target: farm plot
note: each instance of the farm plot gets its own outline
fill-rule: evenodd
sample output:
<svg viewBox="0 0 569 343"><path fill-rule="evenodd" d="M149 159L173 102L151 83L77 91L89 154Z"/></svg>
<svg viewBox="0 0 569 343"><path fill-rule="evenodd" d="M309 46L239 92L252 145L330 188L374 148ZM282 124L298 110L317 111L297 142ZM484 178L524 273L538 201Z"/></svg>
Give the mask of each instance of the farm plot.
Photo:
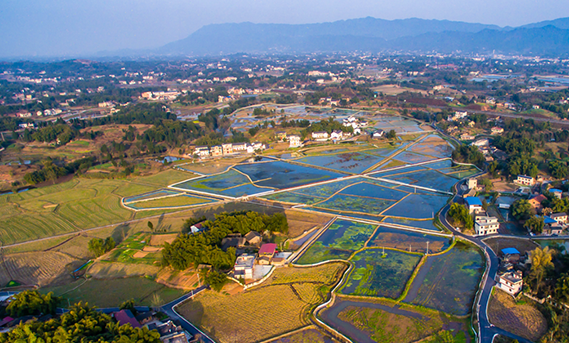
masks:
<svg viewBox="0 0 569 343"><path fill-rule="evenodd" d="M341 177L346 175L335 172L279 161L251 164L242 164L233 168L249 176L254 181L256 185L266 187L280 189L300 186L316 182L328 180Z"/></svg>
<svg viewBox="0 0 569 343"><path fill-rule="evenodd" d="M341 172L360 173L379 162L384 158L360 152L345 152L331 155L309 156L297 160L295 161L311 165L337 170Z"/></svg>
<svg viewBox="0 0 569 343"><path fill-rule="evenodd" d="M421 341L432 342L429 337L442 330L452 329L455 334L455 342L466 342L465 334L468 330L466 325L443 313L432 311L418 310L412 306L399 304L395 306L391 303L378 300L355 300L338 297L333 305L321 313L321 317L330 325L337 330L351 338L355 342L365 343L386 342L408 343Z"/></svg>
<svg viewBox="0 0 569 343"><path fill-rule="evenodd" d="M430 170L422 170L420 171L412 172L404 174L385 176L383 178L400 182L413 186L419 186L437 190L442 191L450 191L451 187L459 181L456 178L445 175L436 171ZM374 177L378 177L376 174Z"/></svg>
<svg viewBox="0 0 569 343"><path fill-rule="evenodd" d="M427 156L412 152L406 151L396 155L393 159L399 161L406 163L412 164L416 163L425 162L434 159L432 156Z"/></svg>
<svg viewBox="0 0 569 343"><path fill-rule="evenodd" d="M240 196L244 194L250 195L263 192L269 190L269 188L262 188L254 186L246 176L234 170L230 170L221 174L195 179L189 180L185 182L172 185L173 188L185 190L210 193L227 196Z"/></svg>
<svg viewBox="0 0 569 343"><path fill-rule="evenodd" d="M288 192L281 192L267 195L262 197L268 200L291 203L311 205L311 204L325 200L325 197L319 197L311 196L294 191L290 191Z"/></svg>
<svg viewBox="0 0 569 343"><path fill-rule="evenodd" d="M371 118L375 123L374 127L386 131L395 130L399 134L419 133L424 131L419 127L417 122L402 117L390 116L376 116Z"/></svg>
<svg viewBox="0 0 569 343"><path fill-rule="evenodd" d="M427 242L429 242L429 253L437 253L445 250L452 244L452 238L435 235L431 235L423 233L380 226L376 231L370 242L369 246L392 248L406 251L424 253L426 252Z"/></svg>
<svg viewBox="0 0 569 343"><path fill-rule="evenodd" d="M180 314L209 335L218 342L258 342L306 326L310 323L308 310L323 301L325 295L318 291L324 287L329 287L338 277L338 272L345 267L341 264L333 264L324 266L309 268L278 268L270 279L260 287L232 295L227 295L210 291L204 291L193 299L182 304L178 309ZM294 275L298 273L304 276Z"/></svg>
<svg viewBox="0 0 569 343"><path fill-rule="evenodd" d="M351 260L354 264L354 268L350 273L348 280L342 287L340 293L348 295L375 296L393 298L398 298L422 256L418 254L410 254L392 250L385 251L385 256L382 249L367 249L355 255Z"/></svg>
<svg viewBox="0 0 569 343"><path fill-rule="evenodd" d="M114 249L101 258L103 261L139 264L145 264L154 265L156 261L160 261L161 253L156 249L149 249L146 247L151 239L151 235L143 233L135 233L124 240Z"/></svg>
<svg viewBox="0 0 569 343"><path fill-rule="evenodd" d="M162 305L181 296L185 293L184 291L170 288L146 278L138 277L129 277L127 278L110 279L102 280L98 279L80 280L63 286L40 289L40 292L46 293L53 291L56 296L61 296L64 298L62 304L67 304L66 298L72 304L81 301L101 308L110 307L114 307L126 300L133 299L137 305L144 305L148 306L152 305L152 298L156 295Z"/></svg>
<svg viewBox="0 0 569 343"><path fill-rule="evenodd" d="M217 201L213 199L201 196L186 194L179 194L177 195L168 197L128 203L126 206L135 209L148 209L163 208L174 207L172 208L181 207L185 207L194 205L211 203Z"/></svg>
<svg viewBox="0 0 569 343"><path fill-rule="evenodd" d="M436 135L429 135L413 146L410 150L414 152L435 157L440 158L450 157L452 153L453 149L445 140L440 137Z"/></svg>
<svg viewBox="0 0 569 343"><path fill-rule="evenodd" d="M417 193L415 194L411 194L407 197L399 202L394 206L383 213L384 215L402 218L419 219L427 219L434 218L434 216L446 203L449 197L431 194L421 194Z"/></svg>
<svg viewBox="0 0 569 343"><path fill-rule="evenodd" d="M1 264L0 271L6 270L6 275L10 280L14 280L24 285L35 285L44 286L56 278L65 276L66 272L66 266L74 262L74 259L62 253L47 251L49 252L34 252L5 255Z"/></svg>
<svg viewBox="0 0 569 343"><path fill-rule="evenodd" d="M355 251L361 249L372 234L376 226L357 222L342 220L336 220L310 247L301 257L297 263L300 264L312 264L328 260L339 259L345 260Z"/></svg>
<svg viewBox="0 0 569 343"><path fill-rule="evenodd" d="M392 200L352 196L339 194L321 203L311 205L315 208L322 208L339 212L340 213L360 213L374 215L380 215L383 211L396 203L396 201Z"/></svg>
<svg viewBox="0 0 569 343"><path fill-rule="evenodd" d="M126 221L132 218L132 212L121 206L121 198L149 191L152 186L156 189L162 187L166 181L181 179L181 174L187 178L188 173L166 171L152 176L130 178L126 181L120 180L107 180L75 178L65 183L34 189L21 193L0 196L0 234L4 244L9 244L53 236L59 234ZM138 217L145 217L153 214L147 211Z"/></svg>
<svg viewBox="0 0 569 343"><path fill-rule="evenodd" d="M376 171L375 170L370 173L371 176L379 178L386 178L395 177L400 175L404 175L409 173L417 171L422 171L420 172L427 170L427 168L423 165L419 165L421 166L411 166L399 168L391 170L379 171L380 170Z"/></svg>
<svg viewBox="0 0 569 343"><path fill-rule="evenodd" d="M142 194L123 198L123 203L128 204L128 203L141 201L154 199L167 196L171 196L180 194L182 193L172 190L165 189L161 189L159 190Z"/></svg>
<svg viewBox="0 0 569 343"><path fill-rule="evenodd" d="M303 330L281 338L270 341L272 343L307 343L312 342L333 343L336 341L332 339L313 327L309 327Z"/></svg>
<svg viewBox="0 0 569 343"><path fill-rule="evenodd" d="M427 270L420 270L414 282L422 282L417 295L414 299L405 299L413 304L429 307L449 313L459 315L467 315L471 309L472 302L483 270L483 258L476 248L459 242L448 252L442 255L434 256L430 256L429 260L424 267L431 267Z"/></svg>

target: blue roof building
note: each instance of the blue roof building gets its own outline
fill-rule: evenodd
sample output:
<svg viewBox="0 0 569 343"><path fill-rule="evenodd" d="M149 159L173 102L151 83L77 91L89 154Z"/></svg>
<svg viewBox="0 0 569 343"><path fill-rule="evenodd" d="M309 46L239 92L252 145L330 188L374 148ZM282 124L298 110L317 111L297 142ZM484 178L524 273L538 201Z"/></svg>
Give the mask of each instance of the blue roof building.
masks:
<svg viewBox="0 0 569 343"><path fill-rule="evenodd" d="M516 248L506 248L501 250L501 252L505 255L521 254L520 253Z"/></svg>

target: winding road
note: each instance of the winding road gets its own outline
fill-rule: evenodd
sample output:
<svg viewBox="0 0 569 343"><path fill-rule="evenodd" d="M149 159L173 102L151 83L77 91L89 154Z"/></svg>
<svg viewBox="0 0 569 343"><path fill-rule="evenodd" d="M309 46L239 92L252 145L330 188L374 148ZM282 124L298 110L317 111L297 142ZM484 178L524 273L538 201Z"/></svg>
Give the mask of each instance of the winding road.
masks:
<svg viewBox="0 0 569 343"><path fill-rule="evenodd" d="M481 238L466 235L456 230L453 226L449 224L446 218L448 212L450 208L450 202L439 213L439 219L441 223L455 235L476 245L485 251L486 261L487 264L486 271L483 276L483 286L480 291L479 299L476 305L477 316L479 320L479 337L478 341L482 343L493 342L495 335L501 335L516 339L520 342L531 343L531 341L499 328L490 323L488 316L488 307L491 294L495 281L494 282L499 266L499 260L495 253L483 242ZM463 196L464 192L460 186L464 181L455 184L456 193L452 199L451 203L455 202L458 198Z"/></svg>

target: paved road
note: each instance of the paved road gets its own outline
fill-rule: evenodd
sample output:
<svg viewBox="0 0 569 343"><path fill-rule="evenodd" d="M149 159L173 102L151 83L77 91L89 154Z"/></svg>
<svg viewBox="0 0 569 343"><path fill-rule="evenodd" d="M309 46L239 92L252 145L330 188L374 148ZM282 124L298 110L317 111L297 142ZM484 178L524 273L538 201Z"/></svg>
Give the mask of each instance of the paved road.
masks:
<svg viewBox="0 0 569 343"><path fill-rule="evenodd" d="M475 244L485 251L487 266L487 277L481 290L478 304L476 304L476 310L478 314L479 324L479 342L483 343L492 342L495 335L502 335L516 339L520 342L530 343L531 341L496 327L491 324L487 315L488 307L492 289L495 284L494 280L499 267L499 261L495 253L480 238L468 236L458 231L446 221L446 216L450 207L449 203L439 212L439 221L448 229L456 235ZM460 186L461 182L455 185L456 193L451 202L455 202L458 198L462 196L464 192Z"/></svg>
<svg viewBox="0 0 569 343"><path fill-rule="evenodd" d="M176 306L188 299L192 298L195 295L208 288L208 286L204 285L194 290L171 302L162 306L161 310L165 313L171 318L180 322L183 328L195 337L197 336L201 338L199 342L208 343L215 343L215 341L213 340L191 323L183 317L179 315L176 311Z"/></svg>

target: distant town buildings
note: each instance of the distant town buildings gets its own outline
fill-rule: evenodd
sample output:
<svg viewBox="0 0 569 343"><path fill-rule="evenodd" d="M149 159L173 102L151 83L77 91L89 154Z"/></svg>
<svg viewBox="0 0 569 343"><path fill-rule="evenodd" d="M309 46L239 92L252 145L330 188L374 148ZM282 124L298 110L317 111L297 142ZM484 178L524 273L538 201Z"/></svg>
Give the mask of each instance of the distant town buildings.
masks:
<svg viewBox="0 0 569 343"><path fill-rule="evenodd" d="M192 155L199 158L214 157L226 156L233 155L241 153L253 153L256 151L261 151L266 149L266 145L262 143L258 142L252 143L227 143L210 147L206 146L196 146L193 151Z"/></svg>

